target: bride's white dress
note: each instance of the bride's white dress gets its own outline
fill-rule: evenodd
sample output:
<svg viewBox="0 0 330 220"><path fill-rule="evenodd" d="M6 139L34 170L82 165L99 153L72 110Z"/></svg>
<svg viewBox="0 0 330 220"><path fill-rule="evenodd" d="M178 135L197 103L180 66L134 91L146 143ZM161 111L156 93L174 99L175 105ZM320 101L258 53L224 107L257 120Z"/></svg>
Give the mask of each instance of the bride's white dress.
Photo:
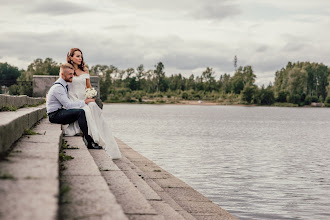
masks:
<svg viewBox="0 0 330 220"><path fill-rule="evenodd" d="M83 108L85 112L88 128L88 133L93 139L97 143L104 148L107 153L112 159L116 159L121 158L121 154L119 150L118 146L113 136L110 128L105 121L106 121L102 113L102 111L95 102L91 102L86 105ZM72 83L68 83L69 93L69 99L73 101L81 100L85 100L86 79L90 79L89 74L81 74L83 75L73 77ZM64 134L67 136L73 136L82 132L77 121L72 123L65 129Z"/></svg>

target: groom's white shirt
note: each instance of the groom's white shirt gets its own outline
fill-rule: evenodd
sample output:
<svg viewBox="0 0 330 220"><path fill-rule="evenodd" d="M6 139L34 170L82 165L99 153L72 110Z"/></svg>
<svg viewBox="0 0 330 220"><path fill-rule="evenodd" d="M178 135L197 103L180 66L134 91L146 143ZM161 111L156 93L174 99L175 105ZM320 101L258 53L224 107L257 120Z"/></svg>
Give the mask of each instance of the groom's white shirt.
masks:
<svg viewBox="0 0 330 220"><path fill-rule="evenodd" d="M67 86L67 82L60 77L56 82L58 82L62 84L63 85L57 84L53 85L50 89L48 93L46 104L47 112L47 114L54 112L62 108L63 107L66 109L82 108L85 104L85 102L84 101L80 101L72 102L68 97L68 91L66 90Z"/></svg>

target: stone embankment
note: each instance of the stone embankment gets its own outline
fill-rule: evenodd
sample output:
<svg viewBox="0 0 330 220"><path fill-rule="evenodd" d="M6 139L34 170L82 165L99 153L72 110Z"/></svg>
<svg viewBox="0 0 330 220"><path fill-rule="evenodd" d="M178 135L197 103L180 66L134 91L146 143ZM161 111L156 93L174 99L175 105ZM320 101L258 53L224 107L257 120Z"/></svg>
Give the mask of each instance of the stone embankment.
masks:
<svg viewBox="0 0 330 220"><path fill-rule="evenodd" d="M71 137L62 137L61 125L49 123L48 119L41 119L33 129L36 135L24 135L10 147L10 152L0 162L0 219L97 219L128 219L132 220L167 219L199 219L203 220L224 219L237 219L196 191L188 185L138 153L121 141L117 139L123 158L116 160L111 160L104 150L88 150L79 136ZM12 112L2 112L1 117ZM26 117L22 115L20 120L24 121ZM13 124L14 129L19 124Z"/></svg>
<svg viewBox="0 0 330 220"><path fill-rule="evenodd" d="M0 109L2 109L4 107L17 109L21 108L25 106L35 106L45 102L45 99L43 98L39 98L29 97L25 95L15 96L0 94Z"/></svg>
<svg viewBox="0 0 330 220"><path fill-rule="evenodd" d="M0 103L8 106L14 107L19 109L15 111L4 111L0 112L0 157L3 157L6 152L7 152L14 142L18 140L26 130L32 127L38 121L45 116L46 112L45 104L36 107L32 107L20 108L25 105L16 101L12 101L16 99L21 100L25 100L24 104L25 103L34 103L33 106L41 102L39 99L28 98L21 96L16 97L12 96L0 95L1 102Z"/></svg>

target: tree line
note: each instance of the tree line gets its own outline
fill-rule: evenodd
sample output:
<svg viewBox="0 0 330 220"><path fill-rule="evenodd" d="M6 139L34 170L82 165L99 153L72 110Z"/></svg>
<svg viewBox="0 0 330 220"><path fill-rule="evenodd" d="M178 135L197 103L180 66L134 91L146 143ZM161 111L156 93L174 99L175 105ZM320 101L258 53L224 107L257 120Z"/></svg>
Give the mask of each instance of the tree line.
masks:
<svg viewBox="0 0 330 220"><path fill-rule="evenodd" d="M248 104L271 105L275 103L288 103L301 106L305 105L309 105L313 102L322 102L330 106L330 68L322 63L298 62L294 63L290 62L284 67L276 72L274 82L266 86L259 87L255 84L256 78L252 66L243 66L235 67L235 72L232 76L226 73L217 78L215 72L212 67L207 67L201 74L196 76L192 73L189 77L185 77L181 74L174 74L167 76L165 73L165 67L162 62L158 62L153 69L146 70L143 64L135 68L120 69L112 65L96 65L89 68L90 75L95 75L100 77L100 95L102 100L106 102L143 102L143 100L151 100L156 99L160 101L168 100L173 101L182 100L206 100L226 104ZM54 61L50 57L44 60L40 59L35 60L28 66L27 70L18 70L18 68L5 63L0 63L0 82L6 82L11 94L23 94L32 95L32 85L21 83L31 81L33 75L58 75L60 64Z"/></svg>

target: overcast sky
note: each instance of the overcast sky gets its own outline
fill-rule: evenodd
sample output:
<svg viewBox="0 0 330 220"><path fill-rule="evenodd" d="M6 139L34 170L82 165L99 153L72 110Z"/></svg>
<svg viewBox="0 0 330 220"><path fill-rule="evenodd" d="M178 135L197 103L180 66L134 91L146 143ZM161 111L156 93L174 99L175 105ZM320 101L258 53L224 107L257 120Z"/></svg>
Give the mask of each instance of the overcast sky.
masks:
<svg viewBox="0 0 330 220"><path fill-rule="evenodd" d="M12 65L25 69L34 59L51 57L57 62L61 63L66 62L66 55L70 48L77 47L83 51L85 62L90 66L98 64L107 65L113 65L121 69L131 67L135 68L140 64L144 64L145 69L152 69L160 61L164 63L166 75L181 73L185 76L200 75L207 67L211 67L215 70L217 77L225 73L234 74L233 56L238 56L238 66L251 65L256 73L258 85L267 84L274 79L275 71L280 69L286 65L288 61L306 61L323 63L330 66L330 0L322 0L187 0L96 0L92 1L82 0L55 0L51 1L37 0L0 0L0 62L7 62Z"/></svg>

